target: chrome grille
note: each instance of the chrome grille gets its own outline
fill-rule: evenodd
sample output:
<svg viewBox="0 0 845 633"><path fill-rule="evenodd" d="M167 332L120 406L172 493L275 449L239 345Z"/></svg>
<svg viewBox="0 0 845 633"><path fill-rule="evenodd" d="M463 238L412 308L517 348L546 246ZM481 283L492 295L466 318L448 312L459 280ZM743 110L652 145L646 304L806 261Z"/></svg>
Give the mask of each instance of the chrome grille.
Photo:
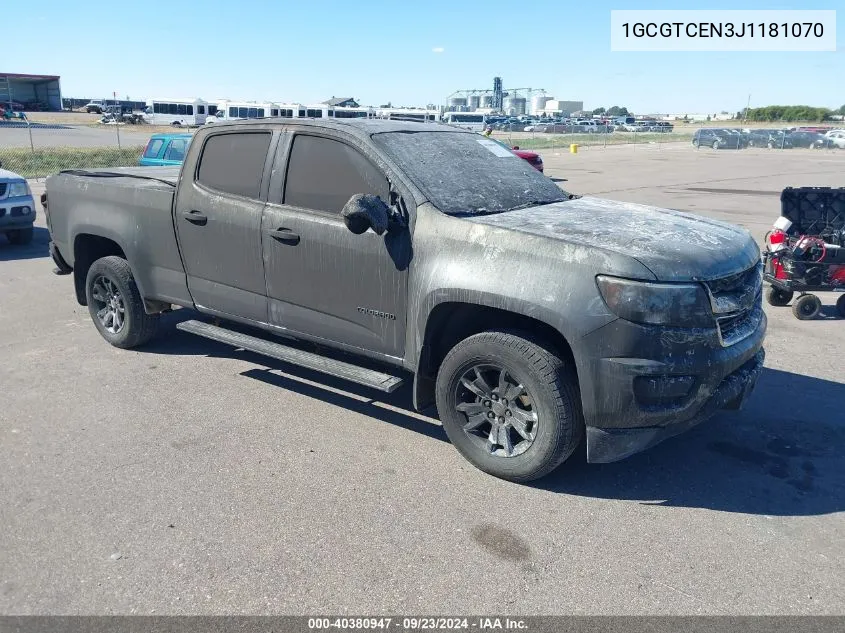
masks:
<svg viewBox="0 0 845 633"><path fill-rule="evenodd" d="M712 308L717 321L720 339L723 346L730 346L746 338L755 332L762 318L762 262L758 261L756 265L740 273L716 280L705 282L710 298Z"/></svg>

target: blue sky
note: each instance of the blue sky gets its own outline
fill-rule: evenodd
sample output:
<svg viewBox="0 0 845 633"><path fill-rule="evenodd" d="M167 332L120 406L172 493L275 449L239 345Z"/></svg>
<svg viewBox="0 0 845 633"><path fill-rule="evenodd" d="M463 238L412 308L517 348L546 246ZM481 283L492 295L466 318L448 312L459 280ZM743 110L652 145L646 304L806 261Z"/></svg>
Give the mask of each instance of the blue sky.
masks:
<svg viewBox="0 0 845 633"><path fill-rule="evenodd" d="M845 104L845 51L817 53L632 53L610 51L610 9L713 9L705 3L619 1L600 9L597 2L515 2L462 0L413 2L310 0L186 2L155 0L87 4L62 0L41 0L14 17L35 27L4 29L5 57L3 72L61 74L64 96L95 97L117 94L139 100L152 96L220 98L313 102L336 96L353 96L366 105L442 103L455 89L491 87L494 75L503 77L505 88L541 87L557 99L582 100L588 108L621 104L636 112L700 112L735 111L744 107L750 93L752 107L773 104L802 104L835 107ZM839 9L837 30L840 43L845 40L843 0L812 3L746 0L715 5L725 9Z"/></svg>

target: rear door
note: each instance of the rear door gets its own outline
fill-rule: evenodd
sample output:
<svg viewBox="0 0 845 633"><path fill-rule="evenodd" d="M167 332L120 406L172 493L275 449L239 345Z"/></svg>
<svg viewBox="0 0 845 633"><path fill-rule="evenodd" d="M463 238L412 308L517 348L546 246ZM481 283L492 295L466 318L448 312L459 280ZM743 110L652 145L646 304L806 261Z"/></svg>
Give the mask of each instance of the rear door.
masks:
<svg viewBox="0 0 845 633"><path fill-rule="evenodd" d="M207 136L200 150L199 158L191 174L183 174L176 201L175 218L178 239L187 275L188 287L197 306L208 311L259 321L266 321L267 309L261 248L261 222L265 201L273 135L268 129L267 130L225 131Z"/></svg>
<svg viewBox="0 0 845 633"><path fill-rule="evenodd" d="M358 147L322 131L317 133L299 134L283 141L290 151L279 150L280 157L288 154L287 166L281 165L284 181L273 179L263 223L263 244L270 323L302 334L381 355L401 357L404 350L405 309L408 267L410 259L410 235L408 231L395 231L379 236L370 230L358 236L347 229L339 212L351 196L358 193L379 195L389 205L390 195L387 176L367 158Z"/></svg>

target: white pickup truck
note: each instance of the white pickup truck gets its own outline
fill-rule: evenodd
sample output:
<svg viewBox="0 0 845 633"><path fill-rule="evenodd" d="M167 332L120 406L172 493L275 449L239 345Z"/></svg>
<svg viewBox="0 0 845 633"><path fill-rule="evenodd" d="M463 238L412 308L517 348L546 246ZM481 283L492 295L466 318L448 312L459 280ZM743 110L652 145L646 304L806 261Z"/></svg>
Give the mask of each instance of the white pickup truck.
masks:
<svg viewBox="0 0 845 633"><path fill-rule="evenodd" d="M33 235L33 224L36 216L35 205L29 185L23 177L13 172L3 169L0 163L0 233L3 233L12 244L21 245L31 242Z"/></svg>

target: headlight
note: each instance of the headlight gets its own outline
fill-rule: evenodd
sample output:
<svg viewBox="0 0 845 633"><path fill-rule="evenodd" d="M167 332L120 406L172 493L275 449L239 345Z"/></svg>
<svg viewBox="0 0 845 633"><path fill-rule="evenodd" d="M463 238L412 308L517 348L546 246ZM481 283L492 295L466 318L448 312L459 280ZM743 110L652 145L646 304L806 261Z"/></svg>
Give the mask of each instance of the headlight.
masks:
<svg viewBox="0 0 845 633"><path fill-rule="evenodd" d="M599 275L597 279L597 284L604 301L613 313L623 319L639 323L683 327L714 327L715 323L708 295L700 284L675 284L644 282Z"/></svg>
<svg viewBox="0 0 845 633"><path fill-rule="evenodd" d="M31 195L31 191L28 184L25 182L13 182L9 184L8 193L8 197L16 197L29 196Z"/></svg>

